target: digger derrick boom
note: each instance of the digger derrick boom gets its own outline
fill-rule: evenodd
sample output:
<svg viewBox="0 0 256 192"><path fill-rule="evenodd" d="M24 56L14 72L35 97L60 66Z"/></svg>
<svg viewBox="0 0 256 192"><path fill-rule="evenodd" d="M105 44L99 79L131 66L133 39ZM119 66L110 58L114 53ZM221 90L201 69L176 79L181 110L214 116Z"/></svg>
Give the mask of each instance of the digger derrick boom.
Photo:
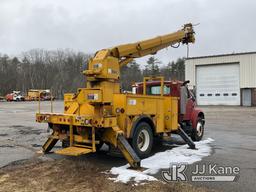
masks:
<svg viewBox="0 0 256 192"><path fill-rule="evenodd" d="M130 137L132 124L141 113L152 119L156 127L155 133L169 132L172 130L178 130L177 115L177 98L172 98L141 96L131 96L120 94L120 67L127 64L134 59L156 53L160 50L178 43L186 44L190 43L194 43L194 32L192 24L185 24L182 29L176 32L146 40L134 43L122 45L98 51L93 58L89 61L87 70L83 71L87 78L86 88L79 88L76 94L69 93L64 95L64 114L44 113L37 113L36 118L37 122L44 122L48 123L53 132L46 142L43 146L43 152L49 152L60 139L64 145L64 148L56 151L58 154L75 156L97 151L97 148L104 142L118 148L122 153L131 166L135 168L140 166L140 159L126 139ZM129 105L129 100L138 100L139 104L136 108L136 102ZM164 113L173 117L168 120L164 119ZM166 109L166 104L172 108ZM160 110L155 106L161 106ZM123 106L122 110L120 110L120 106Z"/></svg>
<svg viewBox="0 0 256 192"><path fill-rule="evenodd" d="M113 47L108 49L104 49L97 52L94 57L90 60L89 65L89 69L83 72L88 76L92 76L100 78L104 78L119 79L119 72L120 66L127 64L134 59L146 56L146 55L155 54L160 50L168 47L173 45L177 43L187 44L195 42L193 27L191 23L184 25L182 29L176 32L172 33L146 40L137 42L135 43L125 44ZM111 66L107 65L106 61L114 64ZM114 75L110 70L113 66L114 67L113 71L115 71Z"/></svg>
<svg viewBox="0 0 256 192"><path fill-rule="evenodd" d="M177 43L181 43L185 44L192 43L195 41L194 36L194 32L192 26L192 24L186 24L183 29L180 30L174 33L172 33L146 40L137 42L136 43L126 44L114 47L110 49L110 55L117 58L139 58L150 54L154 54L158 51L165 48L175 44Z"/></svg>

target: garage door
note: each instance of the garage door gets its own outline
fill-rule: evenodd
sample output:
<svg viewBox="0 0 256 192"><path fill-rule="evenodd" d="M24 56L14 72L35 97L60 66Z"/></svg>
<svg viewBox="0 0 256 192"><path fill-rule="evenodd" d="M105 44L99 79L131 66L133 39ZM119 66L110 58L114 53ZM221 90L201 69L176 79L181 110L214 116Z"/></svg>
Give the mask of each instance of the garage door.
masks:
<svg viewBox="0 0 256 192"><path fill-rule="evenodd" d="M198 105L240 105L240 97L239 74L239 64L220 64L222 65L217 65L197 66L196 71L197 91L197 101Z"/></svg>

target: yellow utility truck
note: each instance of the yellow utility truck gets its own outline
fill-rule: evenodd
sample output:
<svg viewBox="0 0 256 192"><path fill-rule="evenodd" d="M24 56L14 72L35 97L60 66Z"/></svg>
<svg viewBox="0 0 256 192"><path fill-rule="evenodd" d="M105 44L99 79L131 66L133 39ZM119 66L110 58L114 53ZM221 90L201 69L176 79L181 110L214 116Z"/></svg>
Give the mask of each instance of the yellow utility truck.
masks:
<svg viewBox="0 0 256 192"><path fill-rule="evenodd" d="M41 90L39 89L31 89L28 91L27 98L26 96L25 100L30 101L38 101L40 98L41 102L42 100L44 101L53 99L53 98L51 94L50 89Z"/></svg>
<svg viewBox="0 0 256 192"><path fill-rule="evenodd" d="M127 64L133 60L133 59L156 53L160 50L176 44L187 44L195 42L194 33L192 24L185 24L182 28L176 32L139 42L121 45L106 49L96 52L95 56L89 60L88 69L83 72L86 77L87 81L85 88L79 88L76 93L69 93L64 95L64 114L50 113L36 113L36 122L46 122L52 130L52 134L48 139L43 146L43 151L46 153L52 149L58 140L62 141L63 148L55 151L58 154L76 156L97 151L103 143L110 145L119 149L132 167L136 168L140 166L140 158L147 157L150 153L153 143L153 137L158 136L165 136L180 130L182 137L187 141L191 148L195 147L192 141L179 126L178 119L178 103L179 97L167 96L164 95L164 79L160 77L161 83L161 91L159 95L147 95L145 89L143 94L135 94L121 93L120 88L120 67ZM147 82L151 78L145 78L144 83L144 89Z"/></svg>

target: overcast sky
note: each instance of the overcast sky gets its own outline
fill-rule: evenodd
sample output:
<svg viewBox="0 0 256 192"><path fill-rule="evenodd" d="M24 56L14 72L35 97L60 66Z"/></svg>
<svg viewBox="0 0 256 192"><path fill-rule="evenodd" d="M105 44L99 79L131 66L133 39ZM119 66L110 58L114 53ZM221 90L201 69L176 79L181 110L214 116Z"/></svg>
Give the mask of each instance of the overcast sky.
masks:
<svg viewBox="0 0 256 192"><path fill-rule="evenodd" d="M196 56L218 54L237 52L256 51L255 44L256 26L255 22L256 16L256 1L252 0L90 0L0 0L0 53L5 53L13 56L34 48L41 48L53 50L59 48L70 48L76 51L81 51L87 53L92 53L100 49L153 37L178 30L184 24L190 22L195 24L200 23L195 29L196 33L196 43L190 47L190 56ZM169 48L160 52L157 57L164 62L175 59L179 57L186 56L186 47L184 46L178 49Z"/></svg>

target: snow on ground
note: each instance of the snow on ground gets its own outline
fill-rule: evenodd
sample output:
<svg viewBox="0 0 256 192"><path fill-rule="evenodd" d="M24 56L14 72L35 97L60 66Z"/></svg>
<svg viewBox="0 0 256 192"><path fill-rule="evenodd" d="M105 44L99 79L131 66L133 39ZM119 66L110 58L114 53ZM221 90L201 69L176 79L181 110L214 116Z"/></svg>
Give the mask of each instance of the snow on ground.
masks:
<svg viewBox="0 0 256 192"><path fill-rule="evenodd" d="M141 167L148 168L142 172L138 171L129 169L129 164L119 167L113 167L110 171L111 174L116 175L110 179L116 182L121 182L126 183L130 181L134 181L138 183L142 181L151 181L158 180L152 175L157 173L160 169L168 169L171 164L178 163L182 163L191 164L198 161L202 160L203 157L209 156L211 152L211 148L209 144L215 140L209 138L200 142L195 142L197 150L188 149L188 146L186 145L179 146L166 151L157 153L152 156L141 161Z"/></svg>

